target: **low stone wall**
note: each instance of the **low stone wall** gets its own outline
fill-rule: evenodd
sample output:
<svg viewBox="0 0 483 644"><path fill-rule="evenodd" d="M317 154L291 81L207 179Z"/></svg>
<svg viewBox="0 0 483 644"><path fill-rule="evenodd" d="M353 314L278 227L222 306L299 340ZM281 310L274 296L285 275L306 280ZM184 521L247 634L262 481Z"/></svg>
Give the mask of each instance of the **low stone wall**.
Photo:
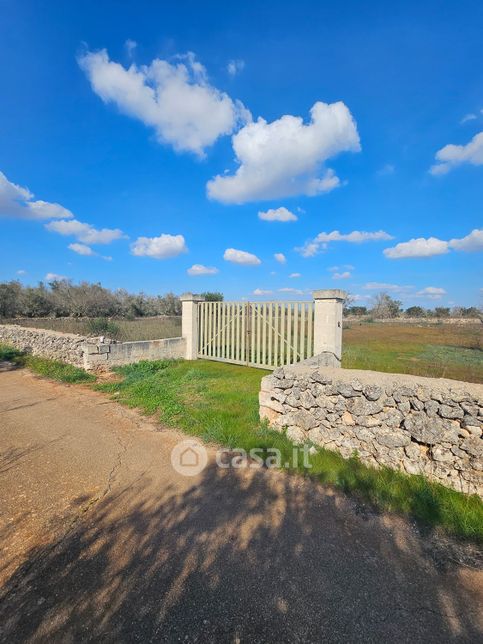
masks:
<svg viewBox="0 0 483 644"><path fill-rule="evenodd" d="M100 337L94 338L42 329L29 328L16 325L0 325L0 342L10 345L20 350L50 359L59 360L88 370L107 371L113 367L134 363L143 360L176 359L185 357L186 343L185 338L175 338L119 343Z"/></svg>
<svg viewBox="0 0 483 644"><path fill-rule="evenodd" d="M80 335L63 333L54 331L24 327L16 325L0 325L0 342L7 344L23 351L27 351L32 354L68 363L80 367L84 367L84 345L88 339Z"/></svg>
<svg viewBox="0 0 483 644"><path fill-rule="evenodd" d="M114 367L135 363L144 360L176 359L184 358L185 352L186 342L184 338L169 338L149 341L139 341L119 343L93 342L89 341L85 348L84 368L91 370L108 370Z"/></svg>
<svg viewBox="0 0 483 644"><path fill-rule="evenodd" d="M260 416L267 419L273 428L283 432L296 444L307 443L339 452L345 457L349 457L356 452L362 462L374 467L385 466L412 474L422 474L445 485L467 493L476 493L483 497L483 443L482 436L483 414L483 385L448 380L366 371L325 368L304 363L279 369L262 379L260 398Z"/></svg>

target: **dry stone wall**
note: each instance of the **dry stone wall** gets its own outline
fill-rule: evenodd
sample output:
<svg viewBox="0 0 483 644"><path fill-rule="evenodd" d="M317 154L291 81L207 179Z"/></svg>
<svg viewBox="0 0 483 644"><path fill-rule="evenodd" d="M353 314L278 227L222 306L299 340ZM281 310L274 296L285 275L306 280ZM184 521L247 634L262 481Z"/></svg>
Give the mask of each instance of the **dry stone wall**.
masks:
<svg viewBox="0 0 483 644"><path fill-rule="evenodd" d="M79 335L58 332L54 331L24 327L16 325L0 325L0 342L14 347L20 350L44 357L65 362L80 367L84 367L84 350L83 346L87 341L87 337Z"/></svg>
<svg viewBox="0 0 483 644"><path fill-rule="evenodd" d="M337 369L301 364L275 370L272 374L263 378L260 393L260 416L267 419L273 428L285 432L288 438L298 444L306 443L336 451L347 457L357 453L362 462L375 467L386 466L413 474L422 474L445 485L464 492L483 495L483 441L482 436L483 414L483 386L455 381L366 371Z"/></svg>

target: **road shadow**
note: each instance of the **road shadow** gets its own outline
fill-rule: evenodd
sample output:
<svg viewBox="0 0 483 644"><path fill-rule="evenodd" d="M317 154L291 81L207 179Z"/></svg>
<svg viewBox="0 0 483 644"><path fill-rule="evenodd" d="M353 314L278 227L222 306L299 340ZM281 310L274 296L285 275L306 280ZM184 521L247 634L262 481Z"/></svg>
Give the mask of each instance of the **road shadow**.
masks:
<svg viewBox="0 0 483 644"><path fill-rule="evenodd" d="M155 481L144 476L119 493L109 495L80 516L73 530L59 542L31 550L24 564L5 583L0 604L1 642L368 642L476 642L482 637L477 622L478 597L457 568L441 571L425 553L420 538L401 521L355 513L349 502L337 493L332 495L312 481L263 470L246 472L226 471L210 465L194 485L180 494L175 488L159 489Z"/></svg>

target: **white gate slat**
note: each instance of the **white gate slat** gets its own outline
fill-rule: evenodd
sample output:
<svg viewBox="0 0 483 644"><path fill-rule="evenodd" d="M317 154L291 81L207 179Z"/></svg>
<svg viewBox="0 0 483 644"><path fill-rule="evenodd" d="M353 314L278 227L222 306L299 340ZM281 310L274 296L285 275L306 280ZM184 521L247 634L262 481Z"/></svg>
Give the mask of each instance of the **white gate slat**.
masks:
<svg viewBox="0 0 483 644"><path fill-rule="evenodd" d="M262 306L262 355L260 364L265 365L267 364L266 355L267 357L267 324L268 306L266 302Z"/></svg>
<svg viewBox="0 0 483 644"><path fill-rule="evenodd" d="M217 331L216 332L215 353L215 357L220 357L220 347L221 343L220 341L221 325L220 312L221 308L219 302L216 302L215 305L216 323L216 327Z"/></svg>
<svg viewBox="0 0 483 644"><path fill-rule="evenodd" d="M279 330L280 338L280 357L278 362L279 366L284 364L285 354L285 319L287 315L287 304L280 304L280 332Z"/></svg>
<svg viewBox="0 0 483 644"><path fill-rule="evenodd" d="M303 360L305 357L305 336L306 332L305 323L305 316L306 308L304 302L301 306L300 315L300 360Z"/></svg>
<svg viewBox="0 0 483 644"><path fill-rule="evenodd" d="M246 306L244 303L241 307L241 352L240 359L248 362L246 355L246 316Z"/></svg>
<svg viewBox="0 0 483 644"><path fill-rule="evenodd" d="M300 306L298 302L295 302L294 307L294 316L293 339L294 361L299 362L297 361L301 360L300 355L299 345L300 339Z"/></svg>
<svg viewBox="0 0 483 644"><path fill-rule="evenodd" d="M293 353L292 349L293 343L293 333L294 331L292 325L292 307L290 303L287 307L287 328L286 332L287 340L287 346L286 359L285 364L290 364L291 360L291 353ZM295 308L294 310L294 316L295 314Z"/></svg>
<svg viewBox="0 0 483 644"><path fill-rule="evenodd" d="M236 309L237 307L235 303L232 304L231 325L232 325L231 332L231 339L230 356L232 360L236 360Z"/></svg>
<svg viewBox="0 0 483 644"><path fill-rule="evenodd" d="M225 340L224 342L225 334L225 306L224 302L220 302L220 318L221 322L220 341L220 353L219 357L224 359L224 352Z"/></svg>
<svg viewBox="0 0 483 644"><path fill-rule="evenodd" d="M199 311L198 322L199 344L199 349L198 353L202 352L203 342L203 308L200 302Z"/></svg>
<svg viewBox="0 0 483 644"><path fill-rule="evenodd" d="M307 335L308 341L307 339L308 344L307 351L307 357L313 356L314 346L313 331L313 327L314 307L313 303L309 303L308 308L308 314Z"/></svg>
<svg viewBox="0 0 483 644"><path fill-rule="evenodd" d="M274 334L273 343L273 365L278 367L278 355L279 339L278 335L279 321L279 304L274 302L273 309L273 330Z"/></svg>
<svg viewBox="0 0 483 644"><path fill-rule="evenodd" d="M208 303L202 303L204 304L203 309L204 307L204 336L203 353L206 357L207 353L208 333Z"/></svg>
<svg viewBox="0 0 483 644"><path fill-rule="evenodd" d="M248 304L248 311L250 315L250 354L248 362L256 362L255 355L255 304Z"/></svg>

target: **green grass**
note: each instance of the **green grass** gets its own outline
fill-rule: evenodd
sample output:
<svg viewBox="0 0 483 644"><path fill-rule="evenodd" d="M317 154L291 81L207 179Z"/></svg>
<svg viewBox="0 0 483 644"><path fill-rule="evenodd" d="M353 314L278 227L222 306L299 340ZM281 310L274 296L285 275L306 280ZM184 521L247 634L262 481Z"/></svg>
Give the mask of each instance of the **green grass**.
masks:
<svg viewBox="0 0 483 644"><path fill-rule="evenodd" d="M483 383L483 326L479 323L475 325L439 325L425 326L394 324L366 324L352 325L343 331L343 346L342 367L349 368L399 373L406 373L430 377L440 377L456 379L471 382Z"/></svg>
<svg viewBox="0 0 483 644"><path fill-rule="evenodd" d="M258 420L258 395L260 380L264 373L256 369L212 362L157 361L140 363L116 369L121 381L95 385L97 389L114 395L121 403L138 408L147 414L155 415L161 422L207 441L248 450L255 447L267 449L273 447L280 449L283 463L292 461L293 445L285 436L270 429ZM377 470L363 465L356 457L346 460L336 453L321 449L310 458L311 469L304 469L301 463L290 468L349 493L381 510L404 514L427 526L442 528L449 534L483 544L483 503L476 495L467 496L427 480L421 476L410 476L385 468Z"/></svg>
<svg viewBox="0 0 483 644"><path fill-rule="evenodd" d="M42 376L65 383L72 383L95 382L95 377L84 370L68 364L61 362L30 355L4 345L0 345L0 361L8 361L19 366L25 366L35 373Z"/></svg>

